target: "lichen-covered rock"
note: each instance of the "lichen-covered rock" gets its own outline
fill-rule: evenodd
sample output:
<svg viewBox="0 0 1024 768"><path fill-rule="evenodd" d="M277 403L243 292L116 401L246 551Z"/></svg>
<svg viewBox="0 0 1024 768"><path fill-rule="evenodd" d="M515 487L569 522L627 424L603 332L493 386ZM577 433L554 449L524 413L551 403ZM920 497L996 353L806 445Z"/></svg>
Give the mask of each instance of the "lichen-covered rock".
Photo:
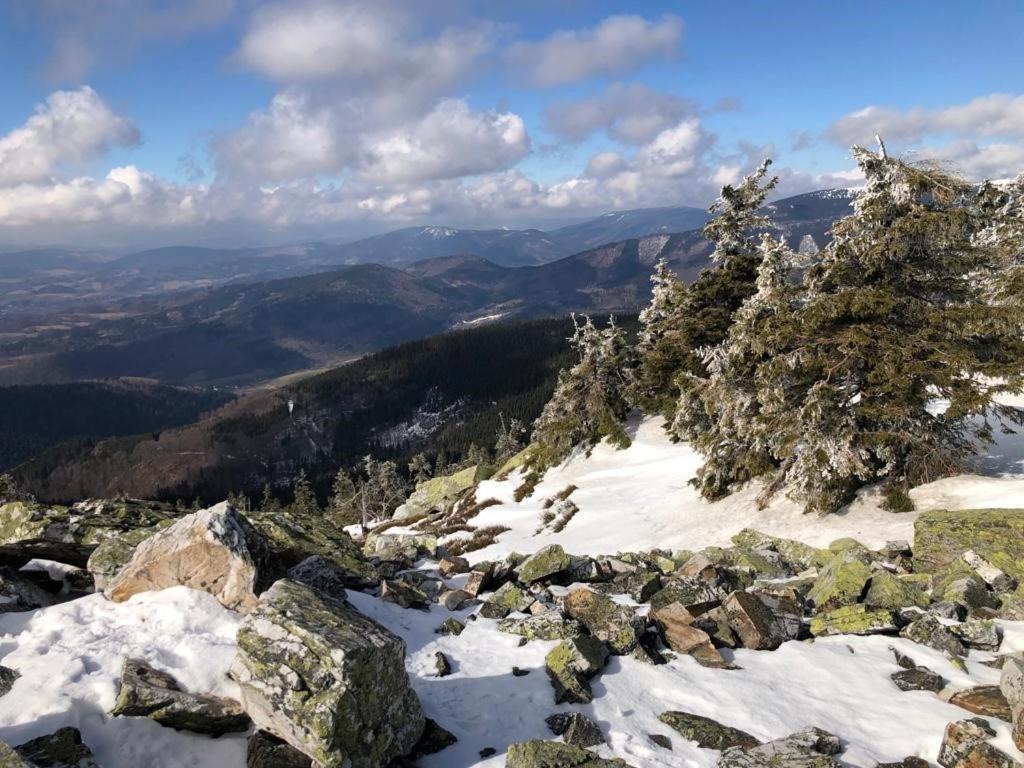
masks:
<svg viewBox="0 0 1024 768"><path fill-rule="evenodd" d="M93 576L96 591L103 591L112 580L132 558L136 548L139 544L161 530L173 524L176 520L168 519L149 527L142 527L125 532L101 542L89 556L85 569Z"/></svg>
<svg viewBox="0 0 1024 768"><path fill-rule="evenodd" d="M1016 580L973 550L968 550L961 555L962 559L983 579L990 588L999 593L1012 591L1017 585Z"/></svg>
<svg viewBox="0 0 1024 768"><path fill-rule="evenodd" d="M757 650L774 650L785 641L796 638L785 631L788 624L780 622L761 598L749 592L737 591L730 594L722 604L728 618L729 625L744 647Z"/></svg>
<svg viewBox="0 0 1024 768"><path fill-rule="evenodd" d="M562 640L577 636L584 633L583 625L574 619L563 616L559 610L548 610L539 614L523 618L508 617L498 622L498 630L520 636L530 640Z"/></svg>
<svg viewBox="0 0 1024 768"><path fill-rule="evenodd" d="M399 576L399 578L382 580L380 590L380 599L407 609L429 610L432 601L428 593L410 579Z"/></svg>
<svg viewBox="0 0 1024 768"><path fill-rule="evenodd" d="M835 609L826 613L819 613L810 620L810 633L816 637L842 634L864 635L897 633L898 627L893 611L888 609L871 609L865 604L856 604Z"/></svg>
<svg viewBox="0 0 1024 768"><path fill-rule="evenodd" d="M918 579L902 578L886 571L878 571L872 574L867 591L862 602L869 607L896 610L910 606L924 607L928 605L930 599L926 593L926 585Z"/></svg>
<svg viewBox="0 0 1024 768"><path fill-rule="evenodd" d="M16 501L0 505L0 558L26 559L41 558L86 568L89 557L99 544L137 529L150 529L159 524L178 518L182 514L169 505L153 502L133 500L86 500L69 507L44 505L30 502Z"/></svg>
<svg viewBox="0 0 1024 768"><path fill-rule="evenodd" d="M991 652L998 651L1002 641L1002 633L1000 627L995 621L986 619L971 619L950 627L951 631L969 648Z"/></svg>
<svg viewBox="0 0 1024 768"><path fill-rule="evenodd" d="M806 597L814 604L817 611L829 611L839 607L859 602L872 575L869 566L854 552L847 551L838 554L819 571L819 576Z"/></svg>
<svg viewBox="0 0 1024 768"><path fill-rule="evenodd" d="M450 475L432 478L419 484L400 509L400 515L412 516L441 509L448 504L457 500L471 488L488 477L487 467L475 465Z"/></svg>
<svg viewBox="0 0 1024 768"><path fill-rule="evenodd" d="M1000 688L1010 707L1014 721L1024 718L1024 659L1015 657L1005 658L1001 671L1000 682Z"/></svg>
<svg viewBox="0 0 1024 768"><path fill-rule="evenodd" d="M551 578L569 569L572 563L571 558L560 545L553 544L545 547L526 559L519 567L517 572L519 581L524 584L528 585L541 580Z"/></svg>
<svg viewBox="0 0 1024 768"><path fill-rule="evenodd" d="M337 599L343 600L347 597L346 586L348 579L347 572L328 559L318 555L313 555L287 570L287 577L292 580L306 585Z"/></svg>
<svg viewBox="0 0 1024 768"><path fill-rule="evenodd" d="M209 695L185 693L172 676L154 668L142 660L129 658L123 663L119 695L110 715L130 717L147 717L166 727L214 736L247 730L251 722L238 701Z"/></svg>
<svg viewBox="0 0 1024 768"><path fill-rule="evenodd" d="M246 617L238 632L238 652L230 672L241 688L243 705L257 727L272 732L312 758L325 768L380 768L394 758L408 753L418 741L424 726L424 715L404 669L405 645L402 640L346 603L332 599L292 580L281 579L262 595L259 605Z"/></svg>
<svg viewBox="0 0 1024 768"><path fill-rule="evenodd" d="M225 502L214 507L188 515L142 542L136 548L131 559L103 591L112 601L121 602L140 592L159 590L181 585L210 593L227 608L242 611L250 610L257 602L257 595L269 586L281 573L280 563L273 557L265 540L243 516Z"/></svg>
<svg viewBox="0 0 1024 768"><path fill-rule="evenodd" d="M1000 595L999 617L1006 620L1015 621L1024 621L1024 585L1018 585L1017 589L1010 593Z"/></svg>
<svg viewBox="0 0 1024 768"><path fill-rule="evenodd" d="M662 587L662 580L658 573L643 570L639 570L632 573L617 576L613 581L614 588L629 596L638 603L644 603L650 600Z"/></svg>
<svg viewBox="0 0 1024 768"><path fill-rule="evenodd" d="M761 745L760 741L745 731L721 724L713 719L681 711L667 711L659 715L659 720L673 729L686 739L694 742L701 748L723 750L733 747L748 749Z"/></svg>
<svg viewBox="0 0 1024 768"><path fill-rule="evenodd" d="M559 742L536 740L511 744L508 749L505 764L506 768L630 768L628 764L618 759L605 759L583 748Z"/></svg>
<svg viewBox="0 0 1024 768"><path fill-rule="evenodd" d="M803 731L748 749L734 747L724 751L717 764L718 768L835 768L840 765L834 756L842 749L838 738L818 728L810 728Z"/></svg>
<svg viewBox="0 0 1024 768"><path fill-rule="evenodd" d="M894 673L890 676L894 684L902 691L923 691L940 692L945 686L946 682L940 675L925 667L916 667L909 669L904 669Z"/></svg>
<svg viewBox="0 0 1024 768"><path fill-rule="evenodd" d="M987 741L996 735L993 728L983 718L971 718L951 723L947 726L938 756L938 763L945 768L1021 768L1019 763Z"/></svg>
<svg viewBox="0 0 1024 768"><path fill-rule="evenodd" d="M929 614L925 614L903 628L900 635L912 641L956 656L965 656L968 651L960 639L946 626L933 616Z"/></svg>
<svg viewBox="0 0 1024 768"><path fill-rule="evenodd" d="M816 567L823 567L834 558L834 553L830 550L811 546L798 541L769 535L753 529L743 529L732 537L732 542L741 549L752 550L772 548L780 554L785 562L795 571L800 571Z"/></svg>
<svg viewBox="0 0 1024 768"><path fill-rule="evenodd" d="M452 670L451 663L447 656L438 650L435 654L435 677L445 677L451 674Z"/></svg>
<svg viewBox="0 0 1024 768"><path fill-rule="evenodd" d="M454 617L449 617L440 624L435 631L436 634L451 636L459 636L465 629L465 624Z"/></svg>
<svg viewBox="0 0 1024 768"><path fill-rule="evenodd" d="M915 571L934 573L948 566L965 552L972 551L1019 582L1024 578L1024 509L986 509L982 510L924 511L916 518L913 554Z"/></svg>
<svg viewBox="0 0 1024 768"><path fill-rule="evenodd" d="M436 557L438 545L436 536L424 534L398 533L393 533L369 534L363 546L363 554L387 561L406 561L411 563L422 557Z"/></svg>
<svg viewBox="0 0 1024 768"><path fill-rule="evenodd" d="M6 695L12 688L16 680L20 677L20 673L13 669L0 665L0 697Z"/></svg>
<svg viewBox="0 0 1024 768"><path fill-rule="evenodd" d="M594 638L587 635L581 635L561 642L546 655L545 664L548 675L555 692L555 702L589 703L592 699L592 693L588 681L602 669L607 662L610 654L605 644Z"/></svg>
<svg viewBox="0 0 1024 768"><path fill-rule="evenodd" d="M967 710L973 714L1001 719L1009 722L1012 718L1011 708L998 685L982 685L955 692L949 699L949 703Z"/></svg>
<svg viewBox="0 0 1024 768"><path fill-rule="evenodd" d="M650 599L650 605L652 611L674 602L679 603L687 607L698 606L705 606L709 607L719 604L728 592L697 577L674 577L665 581L662 589L654 594Z"/></svg>
<svg viewBox="0 0 1024 768"><path fill-rule="evenodd" d="M245 515L252 524L267 541L273 554L289 569L312 555L320 555L341 569L345 576L346 586L355 588L372 587L378 585L379 577L373 565L366 560L358 546L344 529L325 515L304 515L286 508L272 511L252 510Z"/></svg>
<svg viewBox="0 0 1024 768"><path fill-rule="evenodd" d="M597 723L580 713L574 712L569 715L568 721L562 735L565 743L583 748L597 746L605 743L604 735Z"/></svg>
<svg viewBox="0 0 1024 768"><path fill-rule="evenodd" d="M505 617L512 612L525 612L535 600L529 595L511 582L507 582L486 599L480 609L480 615L485 618L500 619Z"/></svg>
<svg viewBox="0 0 1024 768"><path fill-rule="evenodd" d="M23 759L12 747L3 742L0 742L0 768L36 768Z"/></svg>
<svg viewBox="0 0 1024 768"><path fill-rule="evenodd" d="M265 731L256 731L248 738L246 761L246 768L311 768L312 763L309 757L286 742Z"/></svg>
<svg viewBox="0 0 1024 768"><path fill-rule="evenodd" d="M99 768L89 747L83 743L80 732L74 727L64 727L51 734L43 736L17 746L16 751L32 768ZM5 766L1 759L0 766Z"/></svg>
<svg viewBox="0 0 1024 768"><path fill-rule="evenodd" d="M647 622L632 608L620 605L609 597L586 588L579 588L570 592L564 602L565 613L583 624L593 636L607 643L613 653L623 655L630 653L635 649Z"/></svg>
<svg viewBox="0 0 1024 768"><path fill-rule="evenodd" d="M53 605L55 600L52 595L24 577L18 572L10 568L0 567L0 613L23 612Z"/></svg>

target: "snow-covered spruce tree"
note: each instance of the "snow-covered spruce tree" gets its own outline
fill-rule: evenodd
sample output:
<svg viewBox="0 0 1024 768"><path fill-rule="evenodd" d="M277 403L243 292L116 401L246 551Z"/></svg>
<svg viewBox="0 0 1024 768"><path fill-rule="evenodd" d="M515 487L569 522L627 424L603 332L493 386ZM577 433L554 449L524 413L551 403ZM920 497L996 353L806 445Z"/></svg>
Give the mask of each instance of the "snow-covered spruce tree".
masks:
<svg viewBox="0 0 1024 768"><path fill-rule="evenodd" d="M999 392L1021 390L1024 358L1020 303L994 300L992 283L1006 263L1005 235L992 237L993 218L985 197L977 188L941 169L911 164L857 147L852 151L867 181L851 215L833 227L833 240L805 275L797 297L768 321L750 328L745 345L768 353L756 367L751 429L735 433L740 457L766 449L777 468L768 489L787 487L809 512L834 512L865 484L884 481L885 501L892 510L909 508L909 487L963 471L979 446L991 442L995 423L1007 428L1024 423L1022 411L993 402ZM949 401L943 413L930 406L936 399Z"/></svg>
<svg viewBox="0 0 1024 768"><path fill-rule="evenodd" d="M499 414L500 425L496 435L494 449L494 462L499 467L521 451L523 447L523 439L526 431L522 421L516 418L511 418L507 423L503 414Z"/></svg>
<svg viewBox="0 0 1024 768"><path fill-rule="evenodd" d="M713 245L712 266L702 272L690 286L684 287L662 263L656 270L651 304L641 315L642 326L637 352L639 360L635 400L647 411L662 413L671 423L683 388L694 383L691 377L704 377L706 372L703 350L720 344L725 338L735 313L746 299L755 292L756 271L759 260L757 231L767 226L768 220L758 212L768 194L777 184L777 178L767 176L771 160L765 160L759 168L736 186L726 185L710 209L714 216L704 227L703 234Z"/></svg>
<svg viewBox="0 0 1024 768"><path fill-rule="evenodd" d="M574 333L570 340L578 355L578 361L571 367L561 371L553 394L534 425L532 466L539 470L555 465L567 457L576 446L591 448L605 438L619 447L628 447L630 441L623 424L631 408L629 397L632 364L632 355L623 332L610 317L605 329L597 329L588 316L581 322L574 317Z"/></svg>

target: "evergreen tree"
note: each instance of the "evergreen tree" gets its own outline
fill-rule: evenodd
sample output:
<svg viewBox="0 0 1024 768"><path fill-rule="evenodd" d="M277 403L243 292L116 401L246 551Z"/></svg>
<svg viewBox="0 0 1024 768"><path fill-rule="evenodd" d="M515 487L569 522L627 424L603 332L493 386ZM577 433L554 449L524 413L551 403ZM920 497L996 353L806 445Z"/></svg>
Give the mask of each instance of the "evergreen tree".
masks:
<svg viewBox="0 0 1024 768"><path fill-rule="evenodd" d="M488 451L474 442L469 447L462 465L465 468L476 466L487 466L490 462L490 456Z"/></svg>
<svg viewBox="0 0 1024 768"><path fill-rule="evenodd" d="M521 420L514 418L510 419L507 423L503 414L499 414L500 424L495 440L494 451L495 456L494 460L496 465L501 466L524 448L523 440L526 430Z"/></svg>
<svg viewBox="0 0 1024 768"><path fill-rule="evenodd" d="M430 463L423 453L418 453L411 458L408 464L408 470L411 481L415 486L431 478L431 468Z"/></svg>
<svg viewBox="0 0 1024 768"><path fill-rule="evenodd" d="M273 495L272 488L268 482L263 486L259 508L261 513L273 516L281 511L281 505L277 498Z"/></svg>
<svg viewBox="0 0 1024 768"><path fill-rule="evenodd" d="M661 413L669 419L674 412L678 395L674 382L690 350L678 328L684 321L683 308L686 296L686 287L662 258L657 263L651 279L653 285L651 302L638 316L641 324L637 346L638 363L634 383L634 400L648 413Z"/></svg>
<svg viewBox="0 0 1024 768"><path fill-rule="evenodd" d="M578 356L576 364L560 372L555 390L536 423L533 434L533 444L536 448L532 461L538 469L552 466L565 459L577 445L589 449L605 438L619 447L626 447L631 443L622 425L630 410L629 392L631 379L632 357L623 332L611 318L603 330L597 329L588 316L581 323L574 318L575 333L570 340Z"/></svg>
<svg viewBox="0 0 1024 768"><path fill-rule="evenodd" d="M293 486L293 500L288 511L300 516L319 516L322 511L304 470L301 470Z"/></svg>
<svg viewBox="0 0 1024 768"><path fill-rule="evenodd" d="M360 522L360 515L357 509L358 490L355 482L349 472L342 468L337 472L332 485L332 493L330 498L328 511L331 517L341 525L351 525Z"/></svg>
<svg viewBox="0 0 1024 768"><path fill-rule="evenodd" d="M31 495L22 491L18 486L12 475L5 473L0 473L0 503L4 503L16 501L32 501Z"/></svg>
<svg viewBox="0 0 1024 768"><path fill-rule="evenodd" d="M360 523L364 531L372 523L390 518L396 508L405 500L407 493L406 485L398 471L396 462L378 460L368 455L363 459L363 469L365 477L359 485L356 502L360 515Z"/></svg>

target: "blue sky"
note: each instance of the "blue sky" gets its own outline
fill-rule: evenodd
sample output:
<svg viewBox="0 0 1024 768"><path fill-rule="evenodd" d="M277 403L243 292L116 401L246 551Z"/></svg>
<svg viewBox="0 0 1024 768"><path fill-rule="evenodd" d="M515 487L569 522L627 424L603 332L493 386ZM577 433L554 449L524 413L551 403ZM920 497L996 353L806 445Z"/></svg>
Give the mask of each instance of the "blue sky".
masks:
<svg viewBox="0 0 1024 768"><path fill-rule="evenodd" d="M81 0L13 0L0 6L0 243L57 242L91 244L225 241L283 241L322 236L343 237L416 223L519 226L637 206L709 203L720 184L733 181L770 153L782 178L780 194L854 183L846 145L882 133L893 150L941 160L974 177L1015 175L1024 165L1023 4L1016 2L680 2L560 2L303 0L286 4L251 0Z"/></svg>

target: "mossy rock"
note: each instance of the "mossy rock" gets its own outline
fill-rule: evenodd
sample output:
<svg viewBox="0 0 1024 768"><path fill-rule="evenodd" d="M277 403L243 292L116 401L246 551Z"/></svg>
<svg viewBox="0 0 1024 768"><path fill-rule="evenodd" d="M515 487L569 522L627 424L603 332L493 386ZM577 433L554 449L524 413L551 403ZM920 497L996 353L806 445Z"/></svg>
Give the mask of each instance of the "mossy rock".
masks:
<svg viewBox="0 0 1024 768"><path fill-rule="evenodd" d="M619 759L605 759L585 749L569 744L551 741L535 740L510 744L506 757L505 768L631 768L628 764Z"/></svg>
<svg viewBox="0 0 1024 768"><path fill-rule="evenodd" d="M487 599L481 607L479 614L485 618L498 619L506 617L509 613L526 611L535 600L524 591L511 582L507 582L491 595Z"/></svg>
<svg viewBox="0 0 1024 768"><path fill-rule="evenodd" d="M5 743L0 742L0 768L35 768L23 758L11 747Z"/></svg>
<svg viewBox="0 0 1024 768"><path fill-rule="evenodd" d="M81 733L74 727L64 727L53 733L33 739L16 747L16 752L26 761L26 765L42 768L99 768L89 747L82 742ZM0 757L0 766L8 765ZM11 765L20 765L16 762Z"/></svg>
<svg viewBox="0 0 1024 768"><path fill-rule="evenodd" d="M803 570L814 567L823 567L834 557L834 553L826 549L811 546L795 540L774 536L752 529L743 529L732 537L732 542L738 547L748 551L769 545L775 549L787 563L799 570Z"/></svg>
<svg viewBox="0 0 1024 768"><path fill-rule="evenodd" d="M450 475L435 477L420 483L406 501L403 508L403 516L410 516L441 508L457 499L480 482L490 476L489 469L481 465L474 465Z"/></svg>
<svg viewBox="0 0 1024 768"><path fill-rule="evenodd" d="M550 641L567 639L581 635L585 631L581 623L571 618L566 618L558 610L548 610L542 613L524 618L505 618L498 622L498 630L523 637L529 641L540 640Z"/></svg>
<svg viewBox="0 0 1024 768"><path fill-rule="evenodd" d="M898 628L893 610L887 609L869 609L864 603L842 607L826 613L816 615L811 619L810 630L813 636L826 636L842 634L867 635L896 633Z"/></svg>
<svg viewBox="0 0 1024 768"><path fill-rule="evenodd" d="M526 447L521 451L510 458L500 466L494 474L497 479L502 480L514 471L528 465L536 451L535 447L531 445Z"/></svg>
<svg viewBox="0 0 1024 768"><path fill-rule="evenodd" d="M588 680L602 669L610 655L607 647L600 641L588 635L581 635L561 642L546 655L545 664L549 678L554 689L556 702L589 703L593 699Z"/></svg>
<svg viewBox="0 0 1024 768"><path fill-rule="evenodd" d="M543 548L528 558L519 566L517 574L520 582L527 585L540 580L552 577L569 569L573 561L560 545L553 544Z"/></svg>
<svg viewBox="0 0 1024 768"><path fill-rule="evenodd" d="M807 598L814 603L816 612L829 611L842 606L856 603L861 599L872 573L869 567L857 557L856 553L847 551L836 555L822 568L814 585L808 593Z"/></svg>
<svg viewBox="0 0 1024 768"><path fill-rule="evenodd" d="M927 581L919 578L914 579L902 578L886 571L877 571L871 576L871 580L863 601L869 607L895 610L909 606L924 607L930 602L927 593Z"/></svg>
<svg viewBox="0 0 1024 768"><path fill-rule="evenodd" d="M913 560L915 571L935 573L947 567L968 550L972 550L1019 582L1024 580L1024 509L984 509L980 510L942 510L922 512L915 522L915 536L913 550Z"/></svg>
<svg viewBox="0 0 1024 768"><path fill-rule="evenodd" d="M659 720L679 733L683 738L696 743L698 747L709 749L722 750L732 747L750 748L760 745L760 741L745 731L721 724L713 719L681 711L668 711L659 715Z"/></svg>
<svg viewBox="0 0 1024 768"><path fill-rule="evenodd" d="M96 591L103 591L107 585L131 559L138 545L156 533L173 524L174 520L168 519L152 527L139 528L109 539L99 544L89 557L86 568L93 577Z"/></svg>

